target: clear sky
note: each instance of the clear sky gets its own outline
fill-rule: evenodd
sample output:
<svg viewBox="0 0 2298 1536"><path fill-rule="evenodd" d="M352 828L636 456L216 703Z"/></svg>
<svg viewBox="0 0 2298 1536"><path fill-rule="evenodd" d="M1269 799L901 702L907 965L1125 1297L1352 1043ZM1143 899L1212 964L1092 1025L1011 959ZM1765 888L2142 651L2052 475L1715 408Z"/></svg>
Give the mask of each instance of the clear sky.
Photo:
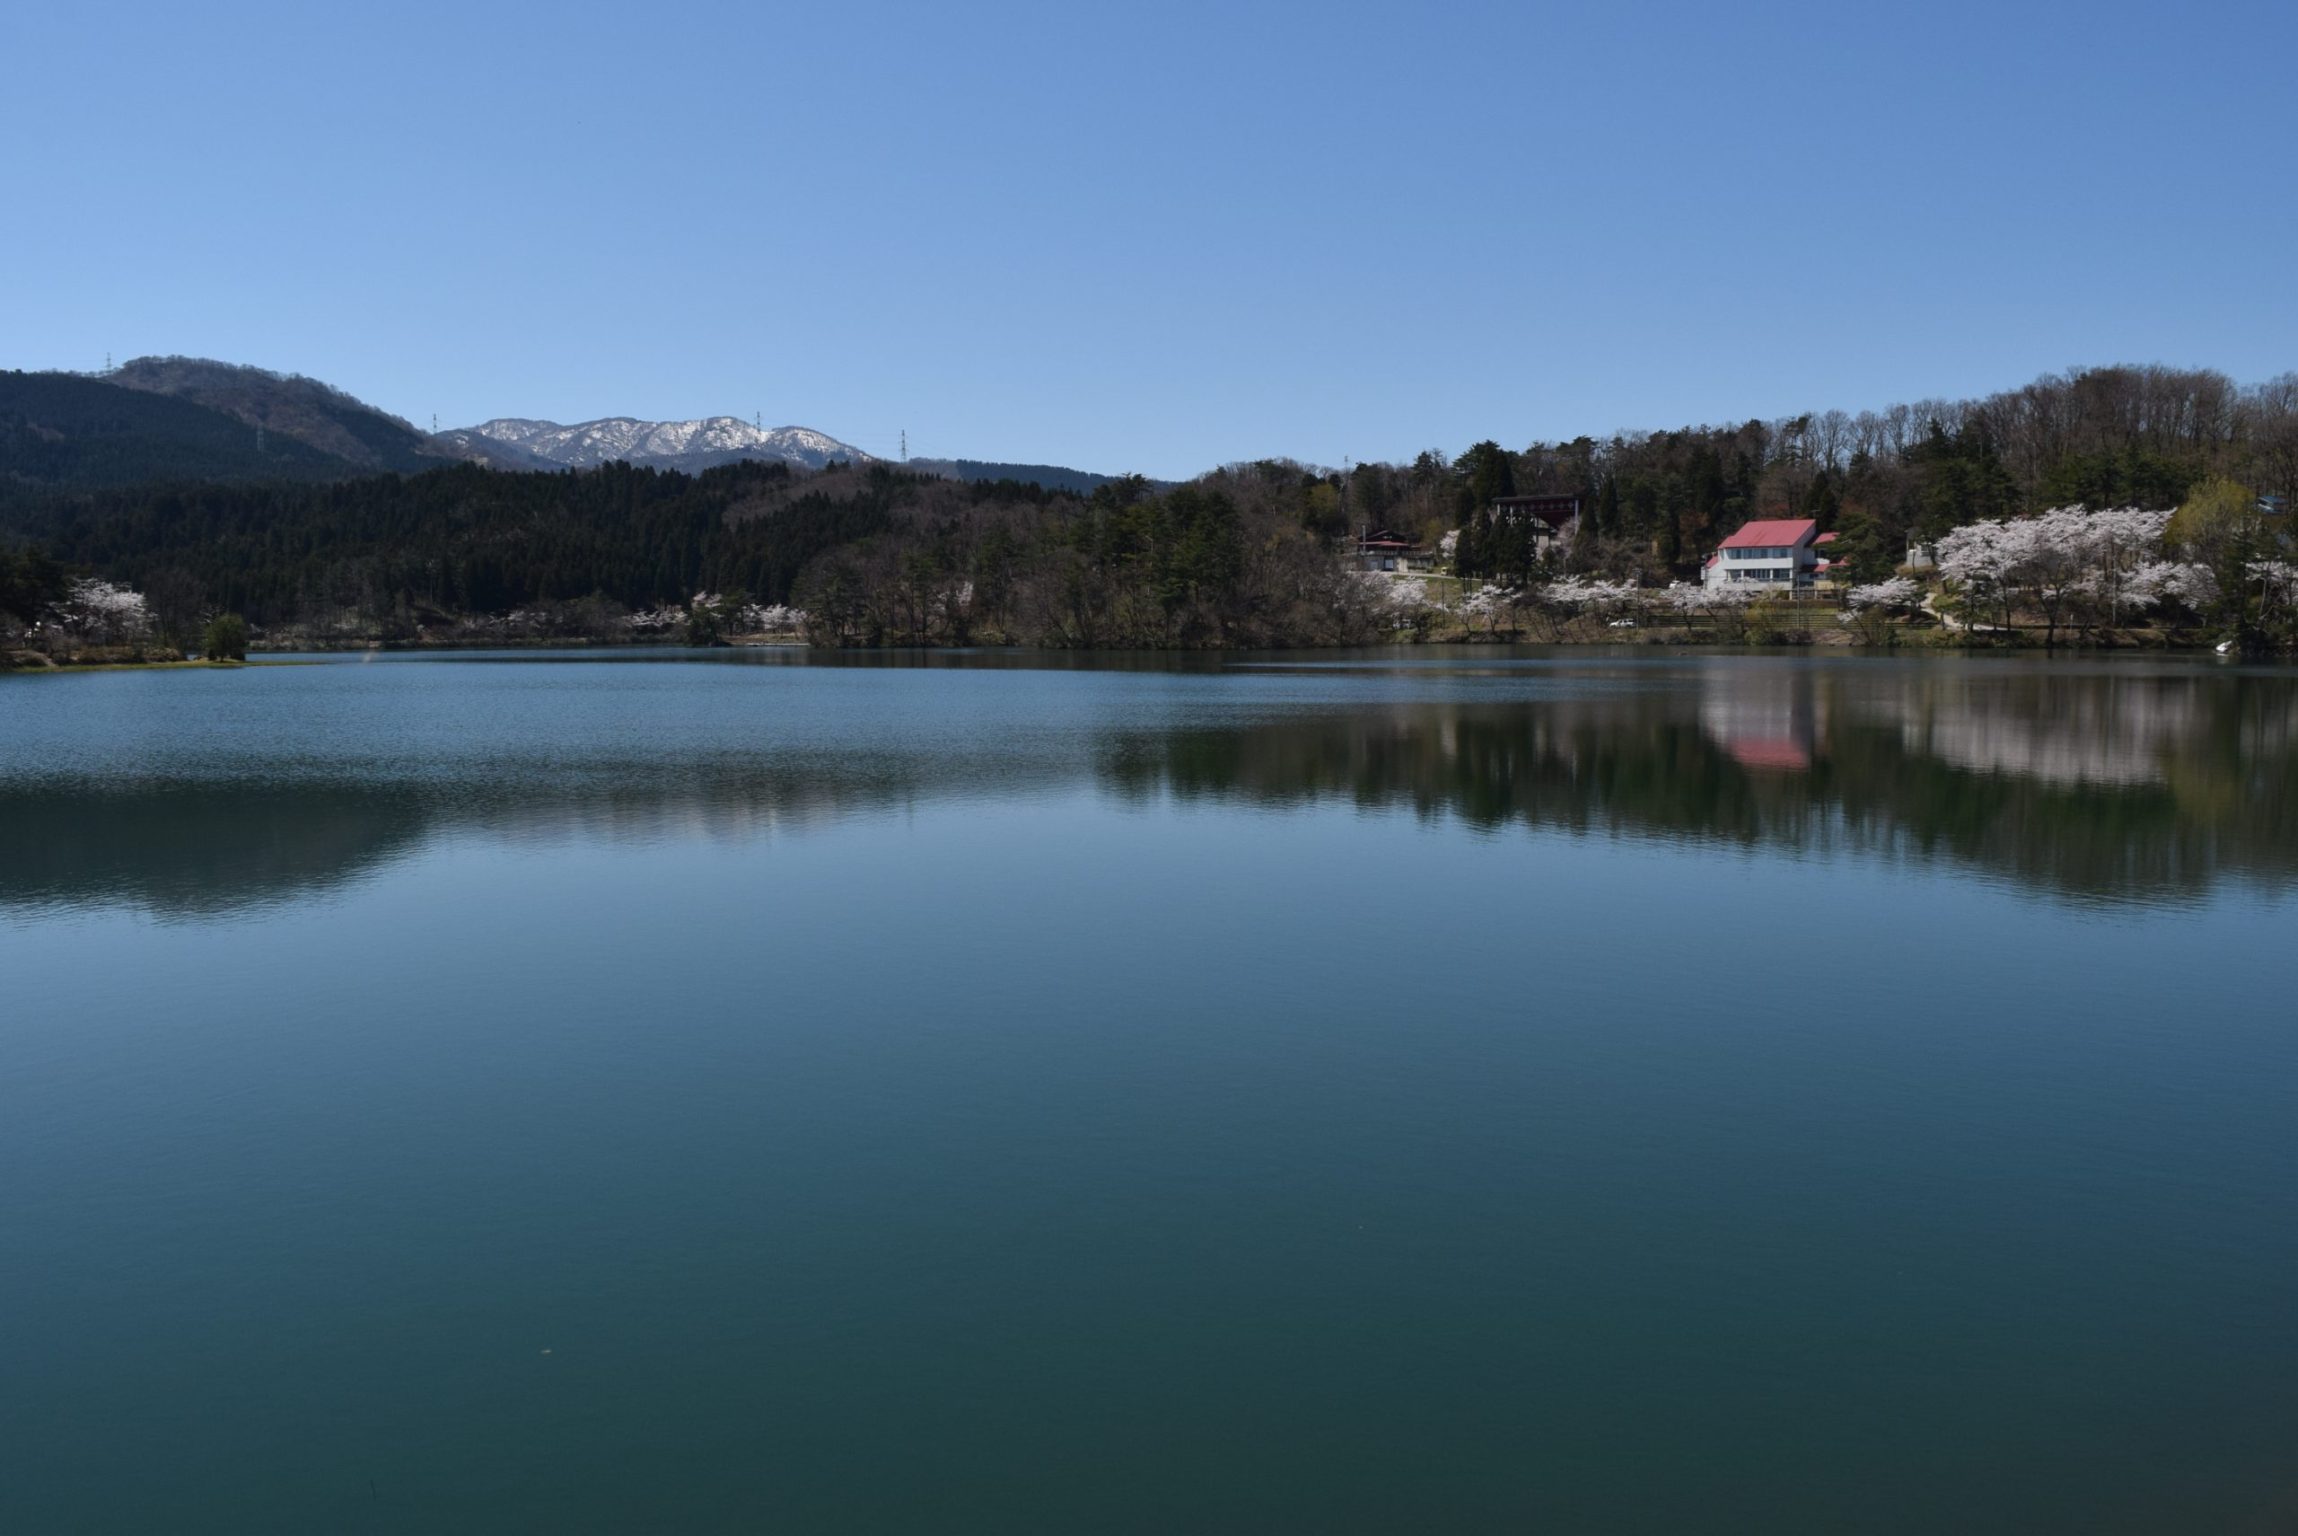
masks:
<svg viewBox="0 0 2298 1536"><path fill-rule="evenodd" d="M2218 367L2247 382L2298 368L2298 5L2289 4L1288 4L155 4L0 6L0 140L9 148L0 249L0 366L98 368L105 357L181 351L312 374L417 421L736 414L817 427L877 452L1016 459L1166 475L1277 453L1329 464L1463 447L1992 391L2065 366L2132 360Z"/></svg>

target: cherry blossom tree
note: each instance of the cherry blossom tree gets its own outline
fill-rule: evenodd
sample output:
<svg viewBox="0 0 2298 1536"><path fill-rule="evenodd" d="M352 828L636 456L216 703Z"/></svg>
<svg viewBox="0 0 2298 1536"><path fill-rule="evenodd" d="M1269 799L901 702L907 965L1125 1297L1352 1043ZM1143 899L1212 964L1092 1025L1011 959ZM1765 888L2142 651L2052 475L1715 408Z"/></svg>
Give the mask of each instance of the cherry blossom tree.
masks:
<svg viewBox="0 0 2298 1536"><path fill-rule="evenodd" d="M1472 633L1480 620L1489 632L1500 614L1512 612L1518 596L1515 589L1487 583L1463 592L1460 607L1464 623Z"/></svg>
<svg viewBox="0 0 2298 1536"><path fill-rule="evenodd" d="M1898 576L1880 582L1854 587L1845 593L1843 601L1846 609L1854 611L1914 608L1922 601L1923 586L1912 577Z"/></svg>
<svg viewBox="0 0 2298 1536"><path fill-rule="evenodd" d="M802 630L806 616L803 611L786 605L749 603L742 607L738 616L742 632L760 634L795 634ZM970 601L972 588L969 582L964 597Z"/></svg>
<svg viewBox="0 0 2298 1536"><path fill-rule="evenodd" d="M1703 585L1688 585L1675 588L1668 595L1668 604L1688 616L1746 606L1757 594L1750 585L1738 585L1711 587Z"/></svg>
<svg viewBox="0 0 2298 1536"><path fill-rule="evenodd" d="M124 586L92 577L73 580L64 598L50 609L49 624L70 636L95 645L121 643L142 638L152 631L152 618L144 595Z"/></svg>
<svg viewBox="0 0 2298 1536"><path fill-rule="evenodd" d="M1601 618L1610 616L1636 603L1641 595L1641 589L1629 582L1618 582L1586 577L1568 577L1545 585L1540 590L1541 600L1563 610L1588 614Z"/></svg>
<svg viewBox="0 0 2298 1536"><path fill-rule="evenodd" d="M2249 561L2245 573L2259 588L2259 620L2262 626L2282 628L2285 643L2298 640L2298 563L2276 559Z"/></svg>
<svg viewBox="0 0 2298 1536"><path fill-rule="evenodd" d="M2260 583L2263 596L2269 606L2298 606L2298 564L2279 560L2261 560L2248 563L2247 573L2252 580Z"/></svg>
<svg viewBox="0 0 2298 1536"><path fill-rule="evenodd" d="M1703 620L1711 626L1715 639L1733 643L1745 638L1749 607L1758 594L1751 587L1744 585L1715 586L1690 585L1674 588L1668 594L1668 603L1688 620Z"/></svg>
<svg viewBox="0 0 2298 1536"><path fill-rule="evenodd" d="M2001 521L1980 521L1957 528L1937 539L1933 550L1937 572L1969 609L1997 611L2007 623L2009 603L2015 590L2014 575L2020 548L2008 535L2009 524Z"/></svg>
<svg viewBox="0 0 2298 1536"><path fill-rule="evenodd" d="M2022 603L2045 619L2045 644L2054 644L2059 629L2088 604L2103 604L2111 622L2119 622L2126 601L2146 606L2201 590L2190 570L2155 570L2170 513L2133 508L2093 509L2077 506L2055 508L2028 518L1977 522L1951 531L1937 542L1938 572L1970 605L1995 611L2007 626L2014 604ZM2147 573L2135 592L2131 585L2134 573Z"/></svg>
<svg viewBox="0 0 2298 1536"><path fill-rule="evenodd" d="M2122 577L2121 598L2140 609L2171 603L2198 612L2218 599L2220 591L2216 576L2208 566L2196 563L2156 560L2137 565Z"/></svg>

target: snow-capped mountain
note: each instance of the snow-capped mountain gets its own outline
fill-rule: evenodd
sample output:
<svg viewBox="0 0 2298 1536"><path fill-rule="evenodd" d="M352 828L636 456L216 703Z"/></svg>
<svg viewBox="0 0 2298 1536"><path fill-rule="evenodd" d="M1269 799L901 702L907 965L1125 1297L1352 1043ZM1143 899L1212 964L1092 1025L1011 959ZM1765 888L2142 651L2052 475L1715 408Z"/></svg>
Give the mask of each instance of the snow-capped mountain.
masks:
<svg viewBox="0 0 2298 1536"><path fill-rule="evenodd" d="M826 434L796 425L765 430L734 417L719 416L697 420L660 423L617 417L569 425L519 418L497 418L465 431L522 451L550 464L582 469L618 460L636 464L691 471L742 458L776 459L815 469L836 458L861 463L871 456Z"/></svg>

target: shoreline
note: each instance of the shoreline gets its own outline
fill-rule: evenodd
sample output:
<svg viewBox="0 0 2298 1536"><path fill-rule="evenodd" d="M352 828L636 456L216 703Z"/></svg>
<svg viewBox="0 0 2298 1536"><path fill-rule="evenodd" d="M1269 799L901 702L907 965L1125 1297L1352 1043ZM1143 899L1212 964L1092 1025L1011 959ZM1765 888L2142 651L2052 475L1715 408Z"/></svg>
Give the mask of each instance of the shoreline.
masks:
<svg viewBox="0 0 2298 1536"><path fill-rule="evenodd" d="M200 670L235 670L258 664L294 664L290 663L260 663L223 660L190 659L102 662L67 662L45 661L35 664L26 664L10 658L0 658L0 676L32 676L110 672Z"/></svg>
<svg viewBox="0 0 2298 1536"><path fill-rule="evenodd" d="M453 641L267 639L250 645L250 657L287 654L450 653L504 650L616 650L620 651L711 650L963 651L989 649L1059 650L1080 653L1155 650L1181 654L1249 649L1346 650L1372 646L1539 646L1596 648L1690 646L1721 650L1831 649L1871 651L2000 652L2112 651L2137 653L2210 655L2216 650L2217 638L2184 631L2111 630L2097 633L2062 630L2047 644L2042 628L1969 632L1928 626L1890 630L1879 642L1843 628L1812 629L1793 635L1733 639L1681 626L1639 626L1628 629L1572 630L1544 635L1525 630L1402 631L1345 641L1288 641L1273 646L1239 643L1150 647L1029 645L989 634L964 644L891 639L876 645L816 645L802 638L741 639L710 646L691 646L676 640L568 636L479 638Z"/></svg>

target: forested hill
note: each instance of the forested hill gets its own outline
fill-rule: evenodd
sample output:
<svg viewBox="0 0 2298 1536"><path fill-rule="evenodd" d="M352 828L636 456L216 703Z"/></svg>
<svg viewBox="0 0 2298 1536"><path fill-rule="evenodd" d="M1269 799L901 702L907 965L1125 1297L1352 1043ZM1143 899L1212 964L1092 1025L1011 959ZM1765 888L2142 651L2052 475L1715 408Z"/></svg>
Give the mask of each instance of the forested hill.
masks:
<svg viewBox="0 0 2298 1536"><path fill-rule="evenodd" d="M1879 580L1903 559L1908 546L1978 520L2015 517L2059 506L2170 508L2212 476L2298 503L2298 372L2245 387L2215 371L2119 365L2044 376L2025 386L1974 400L1925 400L1855 413L1837 410L1727 425L1535 442L1520 450L1482 442L1452 461L1431 453L1408 465L1360 465L1340 488L1349 526L1388 526L1426 537L1457 526L1463 572L1522 580L1531 554L1524 540L1467 512L1510 495L1575 495L1587 510L1568 556L1573 570L1660 583L1692 574L1720 539L1749 519L1807 517L1840 536L1835 549L1859 580Z"/></svg>
<svg viewBox="0 0 2298 1536"><path fill-rule="evenodd" d="M316 379L205 359L174 356L137 358L101 378L123 388L184 399L275 434L292 438L359 469L417 471L437 467L455 457L409 423Z"/></svg>
<svg viewBox="0 0 2298 1536"><path fill-rule="evenodd" d="M140 588L190 588L209 606L242 612L259 625L294 624L349 610L379 623L415 615L481 614L599 595L630 608L682 602L696 590L742 590L777 599L788 593L800 567L822 548L881 529L897 489L885 480L840 484L827 475L802 485L780 464L741 463L695 476L613 464L589 471L514 473L466 464L413 476L379 475L324 483L176 484L109 489L19 508L11 531L65 559Z"/></svg>
<svg viewBox="0 0 2298 1536"><path fill-rule="evenodd" d="M59 373L0 372L0 506L42 489L124 486L161 480L231 481L320 478L356 472L348 462L286 434L266 432L192 401L124 388L98 379Z"/></svg>
<svg viewBox="0 0 2298 1536"><path fill-rule="evenodd" d="M918 458L907 461L904 467L912 472L937 475L962 481L976 482L1004 480L1037 485L1046 489L1085 495L1125 477L1050 465L995 462L964 459L934 459Z"/></svg>
<svg viewBox="0 0 2298 1536"><path fill-rule="evenodd" d="M626 613L683 606L698 592L804 606L816 616L815 634L852 643L1001 641L1075 646L1321 643L1370 635L1370 601L1319 534L1301 523L1298 469L1277 467L1266 482L1190 485L1160 495L1144 480L1109 483L1086 499L1015 481L965 482L903 473L883 464L808 472L746 460L693 475L613 463L594 470L520 474L467 465L410 476L375 476L340 482L145 486L55 497L0 518L0 533L144 591L172 627L218 609L238 611L265 629L410 640L474 616L526 611L531 632L609 634Z"/></svg>
<svg viewBox="0 0 2298 1536"><path fill-rule="evenodd" d="M1084 476L1049 487L1041 467L946 464L836 466L817 472L751 459L692 474L617 463L542 473L458 466L409 475L359 475L343 459L185 400L67 375L0 374L0 545L42 543L56 558L149 592L171 613L238 609L259 626L391 639L433 635L478 617L582 604L591 617L683 605L703 591L807 608L817 636L855 643L1312 644L1376 630L1344 556L1364 528L1394 529L1432 549L1451 535L1456 573L1504 591L1591 573L1655 588L1694 577L1719 540L1749 518L1807 517L1839 535L1831 550L1853 582L1885 580L1918 540L2059 505L2176 507L2204 482L2218 482L2280 528L2298 494L2298 374L2244 387L2210 371L2115 367L2047 378L1991 398L1504 447L1495 442L1337 473L1279 459L1227 467L1181 486ZM1521 495L1577 496L1583 513L1568 540L1540 545L1494 504Z"/></svg>

